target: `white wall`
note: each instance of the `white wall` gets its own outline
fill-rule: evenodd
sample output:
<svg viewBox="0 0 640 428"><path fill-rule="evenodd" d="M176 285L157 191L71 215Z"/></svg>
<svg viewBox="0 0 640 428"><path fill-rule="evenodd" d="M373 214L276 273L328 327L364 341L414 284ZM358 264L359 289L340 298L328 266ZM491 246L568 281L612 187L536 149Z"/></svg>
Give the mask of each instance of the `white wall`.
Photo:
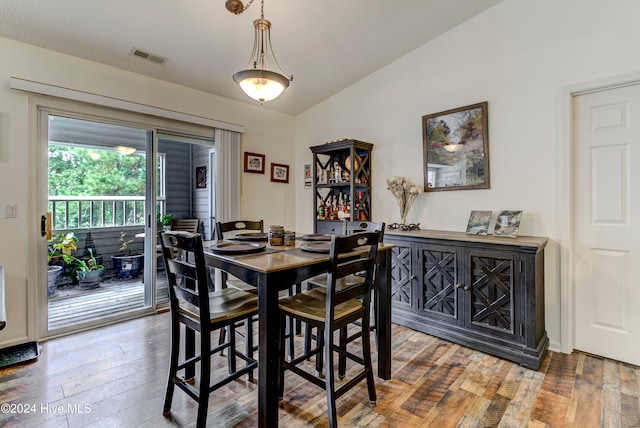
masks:
<svg viewBox="0 0 640 428"><path fill-rule="evenodd" d="M39 309L27 303L28 287L36 286L27 283L28 271L32 269L33 255L28 252L27 237L30 231L40 226L34 220L39 215L35 211L35 189L28 188L30 157L37 153L32 152L36 136L29 133L29 95L9 89L9 77L18 77L56 85L232 123L243 125L246 131L242 138L243 150L266 154L267 169L272 162L294 165L294 118L256 106L230 100L69 56L0 38L0 84L0 243L0 264L5 267L6 296L8 320L7 328L0 333L0 348L36 338L28 336L27 313ZM263 218L267 224L287 222L292 225L294 183L287 184L271 183L267 175L243 174L242 215L251 218ZM14 202L17 206L17 218L4 219L4 206Z"/></svg>
<svg viewBox="0 0 640 428"><path fill-rule="evenodd" d="M373 220L395 222L400 220L397 207L385 184L385 178L401 174L417 182L422 182L423 166L421 116L484 101L489 103L489 141L491 188L486 190L435 192L421 195L409 216L409 221L420 222L422 228L464 231L471 210L522 209L524 213L520 234L550 237L546 253L546 324L552 349L561 349L560 303L559 240L562 234L558 217L560 208L560 150L564 128L560 98L565 86L640 70L640 26L636 23L640 13L640 2L633 0L505 0L499 4L296 117L296 165L300 166L296 180L297 230L312 230L312 192L303 189L301 165L311 162L310 146L337 139L349 137L373 143Z"/></svg>

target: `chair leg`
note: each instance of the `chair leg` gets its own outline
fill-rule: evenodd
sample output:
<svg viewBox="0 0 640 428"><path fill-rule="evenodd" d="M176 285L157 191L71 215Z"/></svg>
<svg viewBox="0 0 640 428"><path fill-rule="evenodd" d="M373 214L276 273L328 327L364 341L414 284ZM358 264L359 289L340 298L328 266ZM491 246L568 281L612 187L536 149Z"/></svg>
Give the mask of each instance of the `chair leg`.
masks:
<svg viewBox="0 0 640 428"><path fill-rule="evenodd" d="M286 346L285 343L286 339L285 324L284 324L286 316L283 314L281 314L280 319L280 326L278 340L278 345L279 357L277 366L278 372L278 397L279 401L283 401L284 381L284 366L285 350Z"/></svg>
<svg viewBox="0 0 640 428"><path fill-rule="evenodd" d="M316 355L316 372L319 377L324 377L323 370L323 356L324 358L323 346L325 346L324 340L324 330L318 327L316 335L316 344L319 351Z"/></svg>
<svg viewBox="0 0 640 428"><path fill-rule="evenodd" d="M229 348L227 349L228 361L228 366L229 374L233 373L237 370L236 363L236 354L235 356L236 345L235 324L231 324L224 329L229 329L228 333L229 335Z"/></svg>
<svg viewBox="0 0 640 428"><path fill-rule="evenodd" d="M245 354L248 358L253 359L254 350L253 335L253 325L252 318L250 317L245 320L245 347L246 351ZM252 382L253 378L253 369L247 373L247 380ZM248 362L245 364L249 364Z"/></svg>
<svg viewBox="0 0 640 428"><path fill-rule="evenodd" d="M163 415L169 415L171 410L172 400L175 387L173 380L177 375L177 369L179 358L180 336L180 332L178 323L172 320L170 352L170 363L168 381L163 410Z"/></svg>
<svg viewBox="0 0 640 428"><path fill-rule="evenodd" d="M369 396L370 404L374 407L377 403L377 396L375 386L371 355L370 342L370 321L367 316L365 316L362 323L362 337L363 357L365 369L367 372L367 377L366 377Z"/></svg>
<svg viewBox="0 0 640 428"><path fill-rule="evenodd" d="M324 339L325 369L325 379L328 413L328 424L330 428L338 428L336 403L334 374L333 351L333 332L327 329L325 334L323 335Z"/></svg>
<svg viewBox="0 0 640 428"><path fill-rule="evenodd" d="M210 332L201 332L200 337L201 356L200 365L200 381L198 401L197 421L196 428L202 428L206 427L207 412L208 408L211 368L211 339Z"/></svg>
<svg viewBox="0 0 640 428"><path fill-rule="evenodd" d="M339 354L338 372L338 376L340 380L344 379L346 371L346 356ZM341 328L339 334L339 348L346 351L347 345L347 326Z"/></svg>
<svg viewBox="0 0 640 428"><path fill-rule="evenodd" d="M191 358L195 356L195 343L196 339L195 336L196 334L194 330L185 327L185 360ZM190 381L194 379L195 375L195 362L185 368L185 381Z"/></svg>

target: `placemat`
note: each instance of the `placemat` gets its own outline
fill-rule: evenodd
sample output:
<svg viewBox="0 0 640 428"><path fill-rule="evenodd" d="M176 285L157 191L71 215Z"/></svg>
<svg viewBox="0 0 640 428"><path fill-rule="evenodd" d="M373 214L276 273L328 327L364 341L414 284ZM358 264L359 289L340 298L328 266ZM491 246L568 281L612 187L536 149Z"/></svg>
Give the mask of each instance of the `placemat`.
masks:
<svg viewBox="0 0 640 428"><path fill-rule="evenodd" d="M292 249L288 249L286 250L287 254L293 255L294 256L310 258L314 259L317 258L327 258L328 254L316 253L304 251L299 248L296 248Z"/></svg>
<svg viewBox="0 0 640 428"><path fill-rule="evenodd" d="M233 259L238 259L244 257L258 256L263 255L280 252L284 250L282 249L274 248L270 247L266 247L265 249L258 252L249 253L229 254L217 254L213 252L211 253L218 255L226 257Z"/></svg>

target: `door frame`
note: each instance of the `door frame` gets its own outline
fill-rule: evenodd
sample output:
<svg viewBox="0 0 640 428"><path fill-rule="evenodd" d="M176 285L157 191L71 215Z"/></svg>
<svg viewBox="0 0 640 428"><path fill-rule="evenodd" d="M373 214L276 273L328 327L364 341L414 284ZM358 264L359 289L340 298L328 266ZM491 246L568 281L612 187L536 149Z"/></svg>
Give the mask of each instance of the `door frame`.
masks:
<svg viewBox="0 0 640 428"><path fill-rule="evenodd" d="M575 133L574 106L574 97L588 93L622 87L640 83L640 72L634 72L562 87L559 94L560 112L559 140L558 149L558 175L559 189L557 202L559 231L558 235L560 267L558 277L560 296L560 351L569 354L575 349L575 261L575 238L573 228L576 209L576 163L575 159L577 142Z"/></svg>

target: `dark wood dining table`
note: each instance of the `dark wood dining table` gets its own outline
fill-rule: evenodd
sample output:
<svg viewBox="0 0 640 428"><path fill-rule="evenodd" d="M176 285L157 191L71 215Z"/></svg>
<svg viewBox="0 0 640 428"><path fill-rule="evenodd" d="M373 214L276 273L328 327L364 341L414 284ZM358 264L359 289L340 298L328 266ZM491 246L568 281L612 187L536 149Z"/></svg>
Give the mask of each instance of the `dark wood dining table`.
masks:
<svg viewBox="0 0 640 428"><path fill-rule="evenodd" d="M207 265L223 270L247 283L254 285L258 290L259 346L258 395L258 427L278 427L277 363L278 357L279 311L278 300L280 292L313 276L326 272L329 265L329 254L303 251L300 247L303 241L298 239L293 247L268 246L258 252L247 254L239 253L226 254L211 250L227 241L207 241L204 250ZM390 273L392 245L382 243L379 247L378 256L377 295L376 329L378 349L378 376L383 379L391 379L391 286Z"/></svg>

